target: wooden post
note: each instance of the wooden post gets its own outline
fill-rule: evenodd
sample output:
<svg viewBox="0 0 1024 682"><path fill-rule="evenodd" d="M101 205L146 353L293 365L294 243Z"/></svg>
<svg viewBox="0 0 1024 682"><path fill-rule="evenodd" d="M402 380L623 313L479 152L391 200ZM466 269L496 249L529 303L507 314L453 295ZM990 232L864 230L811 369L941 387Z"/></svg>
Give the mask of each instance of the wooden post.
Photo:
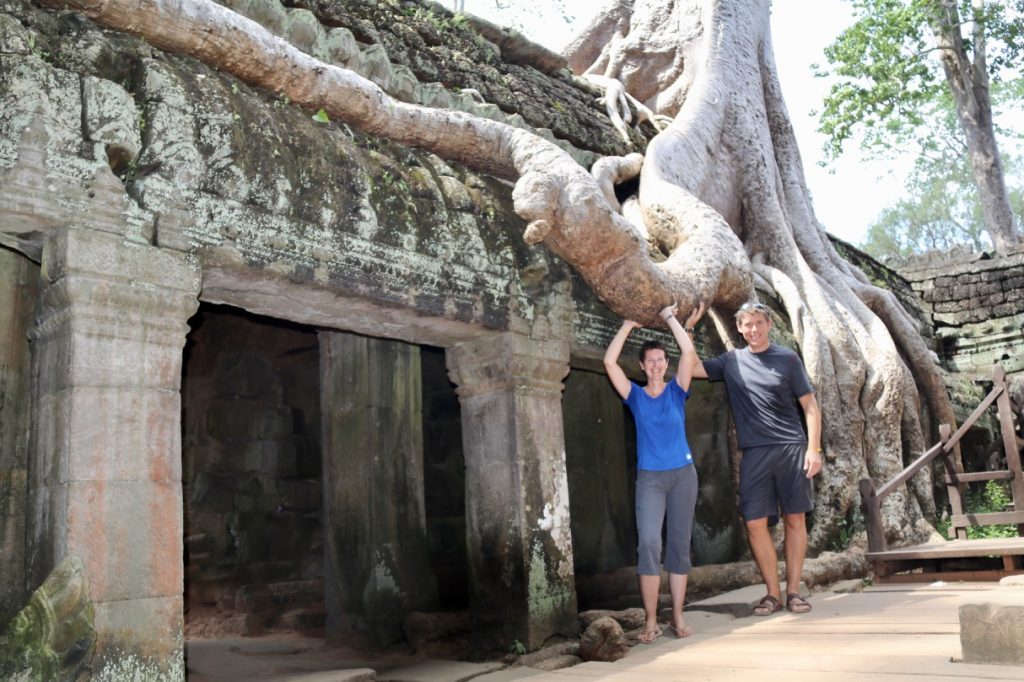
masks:
<svg viewBox="0 0 1024 682"><path fill-rule="evenodd" d="M1001 390L997 400L997 408L1007 468L1012 472L1013 476L1010 480L1010 484L1014 506L1014 511L1024 511L1024 481L1019 451L1013 424L1012 410L1006 384L1006 375L1005 370L1002 366L997 364L993 372L995 388ZM1018 535L1024 537L1024 524L1017 524Z"/></svg>
<svg viewBox="0 0 1024 682"><path fill-rule="evenodd" d="M958 481L957 474L963 472L962 462L954 454L947 452L944 455L944 461L947 471L952 482L947 485L952 517L964 515L964 495L963 484ZM961 539L967 539L967 527L951 525L949 529L950 538ZM943 424L939 426L940 442L945 443L950 439L952 429L951 425Z"/></svg>
<svg viewBox="0 0 1024 682"><path fill-rule="evenodd" d="M862 508L865 519L865 524L868 537L868 552L876 552L885 551L885 541L881 521L880 500L877 496L875 486L871 478L862 478L859 483L862 500Z"/></svg>

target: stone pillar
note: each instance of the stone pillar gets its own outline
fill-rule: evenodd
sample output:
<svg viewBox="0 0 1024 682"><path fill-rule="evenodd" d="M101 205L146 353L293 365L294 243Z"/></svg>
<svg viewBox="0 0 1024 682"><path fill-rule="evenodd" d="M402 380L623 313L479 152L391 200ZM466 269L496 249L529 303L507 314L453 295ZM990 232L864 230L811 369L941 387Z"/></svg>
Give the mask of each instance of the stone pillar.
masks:
<svg viewBox="0 0 1024 682"><path fill-rule="evenodd" d="M380 648L401 639L404 616L411 611L435 609L437 601L435 582L430 572L426 532L423 477L422 390L419 347L403 343L336 332L320 332L320 344L325 553L325 589L328 639L348 641L358 646Z"/></svg>
<svg viewBox="0 0 1024 682"><path fill-rule="evenodd" d="M32 334L33 402L29 495L32 511L28 534L30 586L36 588L62 559L73 554L83 561L94 607L98 649L92 665L97 675L120 675L122 679L184 679L180 380L187 321L197 308L200 276L183 254L127 241L114 234L74 228L46 243L42 261L43 287Z"/></svg>
<svg viewBox="0 0 1024 682"><path fill-rule="evenodd" d="M26 605L29 593L26 588L25 525L28 515L27 506L30 375L30 357L28 334L32 321L32 312L38 293L39 268L25 257L15 252L0 247L0 577L0 627Z"/></svg>
<svg viewBox="0 0 1024 682"><path fill-rule="evenodd" d="M461 404L466 471L466 513L470 603L475 647L480 651L507 650L518 641L529 650L538 649L552 635L574 636L578 629L561 402L562 380L568 372L568 343L563 341L543 341L510 332L448 349L449 374L456 386Z"/></svg>

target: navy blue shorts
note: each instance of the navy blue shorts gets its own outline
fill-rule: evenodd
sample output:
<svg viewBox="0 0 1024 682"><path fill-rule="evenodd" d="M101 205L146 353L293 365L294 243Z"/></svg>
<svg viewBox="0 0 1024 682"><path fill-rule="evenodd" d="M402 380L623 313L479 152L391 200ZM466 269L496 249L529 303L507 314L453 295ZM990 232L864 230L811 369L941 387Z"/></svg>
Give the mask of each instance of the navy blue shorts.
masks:
<svg viewBox="0 0 1024 682"><path fill-rule="evenodd" d="M803 444L777 444L744 449L740 465L740 509L745 522L768 517L771 524L777 523L780 507L783 514L806 513L813 509L813 494L812 481L806 477L803 467L807 446Z"/></svg>

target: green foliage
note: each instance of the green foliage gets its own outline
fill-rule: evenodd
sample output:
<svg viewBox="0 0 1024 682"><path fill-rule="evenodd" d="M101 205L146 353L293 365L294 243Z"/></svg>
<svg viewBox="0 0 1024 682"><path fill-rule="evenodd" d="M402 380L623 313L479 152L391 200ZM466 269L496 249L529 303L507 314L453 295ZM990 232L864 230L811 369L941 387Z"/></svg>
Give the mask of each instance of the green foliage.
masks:
<svg viewBox="0 0 1024 682"><path fill-rule="evenodd" d="M852 26L841 33L833 44L826 48L825 55L833 71L818 69L818 77L836 76L836 81L831 87L820 116L820 131L829 137L824 148L829 159L841 154L843 143L853 136L859 126L863 131L865 147L891 146L893 138L902 139L925 122L919 111L922 105L933 100L942 90L943 85L934 64L921 57L928 53L926 17L918 0L908 4L898 0L853 0L854 10L858 18Z"/></svg>
<svg viewBox="0 0 1024 682"><path fill-rule="evenodd" d="M943 116L950 108L949 90L934 42L934 27L946 23L941 0L851 0L856 21L824 51L829 65L825 68L816 67L816 76L835 78L820 114L820 131L828 137L824 148L829 159L839 156L846 141L859 137L863 150L889 158L900 152L915 150L917 141L931 137L936 115ZM1018 80L1017 62L1024 44L1024 0L1015 0L1008 8L1005 3L987 2L975 10L969 0L957 3L961 17L973 17L974 23L958 29L970 31L975 25L985 36L983 55L975 54L970 32L963 40L965 55L970 59L984 55L992 84Z"/></svg>
<svg viewBox="0 0 1024 682"><path fill-rule="evenodd" d="M838 533L831 538L829 542L829 550L836 552L842 552L849 548L854 537L859 534L864 533L866 529L864 518L859 506L853 506L838 530Z"/></svg>
<svg viewBox="0 0 1024 682"><path fill-rule="evenodd" d="M515 640L509 647L509 653L516 655L521 655L525 654L527 650L525 646L520 640Z"/></svg>
<svg viewBox="0 0 1024 682"><path fill-rule="evenodd" d="M968 489L965 502L966 512L978 514L987 513L1004 512L1012 502L1012 497L1005 481L987 481L983 489L975 487ZM1017 537L1016 525L1008 524L968 527L967 532L968 539L999 538L1006 538ZM944 537L948 537L949 521L945 520L938 525L937 529Z"/></svg>
<svg viewBox="0 0 1024 682"><path fill-rule="evenodd" d="M856 21L826 49L827 68L816 67L816 76L835 78L820 114L818 130L826 135L826 159L836 159L847 142L857 140L869 159L894 159L908 156L915 161L906 182L906 197L884 211L868 231L860 247L878 260L965 245L976 251L984 250L989 241L964 137L936 45L935 30L947 26L951 15L972 20L953 29L962 41L963 56L976 64L985 64L988 81L976 85L988 88L993 107L1009 108L1024 99L1024 82L1016 65L1024 45L1024 0L1008 3L961 0L850 0ZM1004 177L1012 179L1021 161L1003 153ZM1011 149L1012 130L996 129L1000 146ZM1007 184L1013 211L1020 213L1020 192ZM977 36L984 36L983 49L975 52Z"/></svg>
<svg viewBox="0 0 1024 682"><path fill-rule="evenodd" d="M320 108L317 113L312 116L313 120L322 123L329 123L330 121L329 116L323 108Z"/></svg>
<svg viewBox="0 0 1024 682"><path fill-rule="evenodd" d="M944 116L935 118L939 125L934 136L921 141L921 147L906 181L906 197L885 209L868 230L860 248L883 263L892 257L932 251L946 251L965 244L974 252L983 251L988 243L984 219L966 149L960 140L954 114L947 109ZM1024 212L1024 196L1019 186L1012 185L1024 169L1021 158L1017 155L1003 154L1003 166L1007 181L1011 208L1017 216Z"/></svg>

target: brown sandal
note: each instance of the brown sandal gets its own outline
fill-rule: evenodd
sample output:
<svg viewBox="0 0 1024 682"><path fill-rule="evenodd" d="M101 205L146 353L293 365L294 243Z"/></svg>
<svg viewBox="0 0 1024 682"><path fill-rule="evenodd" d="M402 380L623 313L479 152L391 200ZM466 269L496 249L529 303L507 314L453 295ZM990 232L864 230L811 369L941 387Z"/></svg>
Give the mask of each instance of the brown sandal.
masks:
<svg viewBox="0 0 1024 682"><path fill-rule="evenodd" d="M812 610L812 606L808 601L798 594L787 594L787 600L786 607L789 612L796 614L801 614L809 612Z"/></svg>
<svg viewBox="0 0 1024 682"><path fill-rule="evenodd" d="M753 615L762 617L771 615L780 611L783 609L783 605L780 603L779 599L771 595L766 595L758 604L753 607Z"/></svg>

